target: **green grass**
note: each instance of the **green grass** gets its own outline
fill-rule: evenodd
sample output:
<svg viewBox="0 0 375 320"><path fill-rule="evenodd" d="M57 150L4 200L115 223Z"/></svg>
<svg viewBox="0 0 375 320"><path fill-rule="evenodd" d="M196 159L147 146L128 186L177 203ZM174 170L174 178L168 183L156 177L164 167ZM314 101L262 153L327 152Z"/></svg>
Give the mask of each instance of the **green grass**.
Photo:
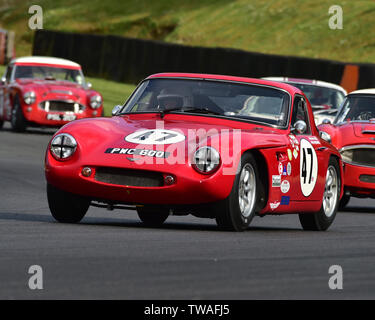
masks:
<svg viewBox="0 0 375 320"><path fill-rule="evenodd" d="M0 0L0 27L15 30L17 35L17 55L30 54L33 32L27 28L29 16L28 7L33 4L41 4L44 14L44 28L67 31L107 34L112 34L193 45L228 47L267 53L325 58L350 62L375 62L375 41L372 35L375 28L375 1L370 0L234 0L107 0L38 0ZM344 13L344 30L330 30L328 26L328 9L333 4L342 6Z"/></svg>
<svg viewBox="0 0 375 320"><path fill-rule="evenodd" d="M105 116L110 116L112 110L114 106L119 104L123 104L130 95L135 88L135 85L126 84L105 80L96 78L86 77L86 80L92 83L92 88L99 92L103 95L103 99L104 109ZM0 75L2 76L5 71L5 66L0 66Z"/></svg>

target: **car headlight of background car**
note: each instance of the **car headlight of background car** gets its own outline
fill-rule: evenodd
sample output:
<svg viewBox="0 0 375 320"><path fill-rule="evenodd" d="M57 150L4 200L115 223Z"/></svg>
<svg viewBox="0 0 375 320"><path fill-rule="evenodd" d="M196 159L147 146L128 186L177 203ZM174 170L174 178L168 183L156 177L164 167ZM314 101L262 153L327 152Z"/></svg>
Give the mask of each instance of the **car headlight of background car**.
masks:
<svg viewBox="0 0 375 320"><path fill-rule="evenodd" d="M75 152L77 147L77 143L74 137L69 134L65 133L64 133L56 135L52 140L50 146L50 150L55 159L59 160L63 160L67 159L72 156Z"/></svg>
<svg viewBox="0 0 375 320"><path fill-rule="evenodd" d="M29 105L35 102L36 99L36 95L34 91L30 91L26 92L23 96L23 100L24 98L25 103Z"/></svg>
<svg viewBox="0 0 375 320"><path fill-rule="evenodd" d="M201 147L195 151L193 158L193 167L199 172L204 174L208 174L211 173L219 166L220 162L220 156L219 152L215 149L211 147Z"/></svg>
<svg viewBox="0 0 375 320"><path fill-rule="evenodd" d="M90 104L91 108L96 109L100 107L102 103L102 99L101 96L97 95L95 95L90 98Z"/></svg>
<svg viewBox="0 0 375 320"><path fill-rule="evenodd" d="M351 163L353 160L353 154L354 150L347 150L343 149L345 150L340 151L341 157L342 155L342 159L344 162Z"/></svg>

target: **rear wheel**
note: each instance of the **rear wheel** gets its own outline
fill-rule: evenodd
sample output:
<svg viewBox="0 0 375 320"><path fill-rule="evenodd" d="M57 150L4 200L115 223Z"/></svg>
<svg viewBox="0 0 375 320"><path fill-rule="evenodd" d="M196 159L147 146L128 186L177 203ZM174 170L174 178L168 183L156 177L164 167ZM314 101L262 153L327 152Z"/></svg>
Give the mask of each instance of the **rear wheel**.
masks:
<svg viewBox="0 0 375 320"><path fill-rule="evenodd" d="M0 131L3 127L4 121L0 119Z"/></svg>
<svg viewBox="0 0 375 320"><path fill-rule="evenodd" d="M87 212L90 205L90 200L86 198L66 192L56 188L48 183L47 186L47 195L49 207L52 215L58 222L67 223L76 223L80 222Z"/></svg>
<svg viewBox="0 0 375 320"><path fill-rule="evenodd" d="M14 102L11 115L11 124L13 131L18 132L22 132L26 130L27 122L23 114L18 95L17 97L16 95Z"/></svg>
<svg viewBox="0 0 375 320"><path fill-rule="evenodd" d="M323 196L323 201L321 209L317 212L312 214L299 214L300 222L304 230L321 231L327 230L334 220L338 209L341 186L341 180L339 167L337 161L332 157L327 168L325 188Z"/></svg>
<svg viewBox="0 0 375 320"><path fill-rule="evenodd" d="M137 207L137 212L140 219L145 225L153 227L157 227L162 225L165 222L169 215L169 209L164 207L152 206L144 206L142 207Z"/></svg>
<svg viewBox="0 0 375 320"><path fill-rule="evenodd" d="M243 231L248 228L255 214L257 205L259 201L261 187L259 177L257 164L253 156L249 153L242 156L240 169L235 178L230 195L223 201L215 205L214 209L216 213L216 222L220 229L234 231Z"/></svg>

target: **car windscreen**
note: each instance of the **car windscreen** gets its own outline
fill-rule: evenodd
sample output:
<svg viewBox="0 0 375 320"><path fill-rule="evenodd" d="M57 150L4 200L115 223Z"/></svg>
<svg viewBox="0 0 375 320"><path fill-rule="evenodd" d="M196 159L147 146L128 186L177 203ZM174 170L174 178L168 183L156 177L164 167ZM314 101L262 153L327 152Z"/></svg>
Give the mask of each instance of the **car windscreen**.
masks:
<svg viewBox="0 0 375 320"><path fill-rule="evenodd" d="M172 109L178 113L179 110L188 112L195 108L199 114L199 109L210 111L215 114L226 117L249 120L283 127L287 125L290 100L289 94L279 89L265 86L210 80L164 79L152 79L145 81L140 85L120 113L148 112L161 112L164 110Z"/></svg>
<svg viewBox="0 0 375 320"><path fill-rule="evenodd" d="M288 83L302 90L310 102L312 106L313 112L321 109L316 106L327 107L337 109L341 104L344 99L344 94L340 91L333 88L330 88L314 85L295 83L290 82Z"/></svg>
<svg viewBox="0 0 375 320"><path fill-rule="evenodd" d="M355 95L351 96L349 95L345 100L342 107L339 112L335 119L334 123L336 124L341 123L347 121L368 121L371 119L375 119L375 95Z"/></svg>
<svg viewBox="0 0 375 320"><path fill-rule="evenodd" d="M15 76L14 74L15 79L27 78L38 79L54 80L75 82L76 83L82 85L84 84L84 78L82 72L78 69L74 69L59 67L46 66L40 65L41 66L35 65L31 66L25 65L17 65L15 69Z"/></svg>

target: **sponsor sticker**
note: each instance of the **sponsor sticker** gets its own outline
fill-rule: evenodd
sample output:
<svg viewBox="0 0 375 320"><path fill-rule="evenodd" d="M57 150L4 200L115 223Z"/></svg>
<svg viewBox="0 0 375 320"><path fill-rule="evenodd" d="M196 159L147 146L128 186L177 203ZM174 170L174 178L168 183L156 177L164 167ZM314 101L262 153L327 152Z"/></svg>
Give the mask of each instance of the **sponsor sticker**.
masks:
<svg viewBox="0 0 375 320"><path fill-rule="evenodd" d="M290 162L288 162L287 167L287 175L290 176L291 174L292 167Z"/></svg>
<svg viewBox="0 0 375 320"><path fill-rule="evenodd" d="M283 182L282 180L281 186L280 188L282 193L287 193L290 189L290 184L288 180L284 180Z"/></svg>
<svg viewBox="0 0 375 320"><path fill-rule="evenodd" d="M320 144L320 142L317 137L313 136L312 137L308 137L308 139L309 139L311 144Z"/></svg>
<svg viewBox="0 0 375 320"><path fill-rule="evenodd" d="M272 187L280 187L281 185L281 176L279 175L272 175Z"/></svg>
<svg viewBox="0 0 375 320"><path fill-rule="evenodd" d="M293 158L292 155L292 151L289 149L287 149L288 157L290 162Z"/></svg>
<svg viewBox="0 0 375 320"><path fill-rule="evenodd" d="M283 171L283 166L281 162L279 162L278 167L278 172L280 176L282 175Z"/></svg>
<svg viewBox="0 0 375 320"><path fill-rule="evenodd" d="M134 155L146 156L150 157L163 158L167 158L170 154L169 152L159 151L148 149L125 148L107 148L105 152L106 153L113 154Z"/></svg>
<svg viewBox="0 0 375 320"><path fill-rule="evenodd" d="M298 152L295 148L293 151L293 155L296 160L298 156Z"/></svg>
<svg viewBox="0 0 375 320"><path fill-rule="evenodd" d="M280 204L283 205L289 205L290 201L290 197L288 196L282 196L281 199Z"/></svg>
<svg viewBox="0 0 375 320"><path fill-rule="evenodd" d="M280 203L281 202L274 201L276 202L270 203L270 206L271 210L274 210L279 207Z"/></svg>
<svg viewBox="0 0 375 320"><path fill-rule="evenodd" d="M283 174L282 175L286 176L287 174L287 169L285 165L283 167Z"/></svg>

